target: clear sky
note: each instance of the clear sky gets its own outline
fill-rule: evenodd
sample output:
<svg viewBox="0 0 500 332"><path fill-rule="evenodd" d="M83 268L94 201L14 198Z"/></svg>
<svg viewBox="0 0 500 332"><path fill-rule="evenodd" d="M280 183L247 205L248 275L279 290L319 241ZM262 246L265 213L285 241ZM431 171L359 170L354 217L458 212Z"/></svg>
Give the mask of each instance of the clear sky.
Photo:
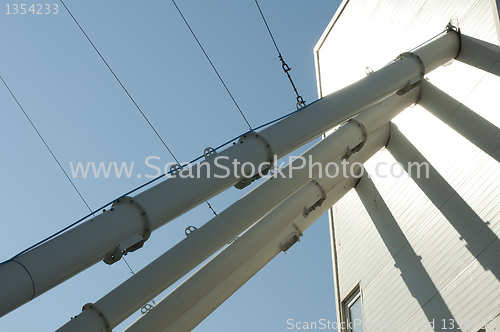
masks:
<svg viewBox="0 0 500 332"><path fill-rule="evenodd" d="M0 73L67 172L71 175L70 162L135 162L134 173L153 174L143 161L149 156L160 156L159 166L171 162L172 158L75 24L60 2L51 3L51 14L34 14L28 10L33 3L26 3L27 14L15 14L14 3L2 1L0 20L1 38ZM67 0L66 4L164 140L179 160L188 161L200 155L207 146L216 146L244 132L248 128L179 15L171 1L82 1ZM0 257L2 261L87 214L88 210L47 150L4 86L0 85L0 197L3 214L0 224ZM178 4L253 128L295 110L295 95L282 69L273 45L253 0L239 1L193 1L177 0ZM285 331L287 318L299 321L335 320L335 309L328 222L326 214L306 231L301 241L286 254L279 255L200 325L195 331ZM261 0L260 4L299 91L308 103L317 99L313 49L341 1L325 0ZM4 317L0 319L0 331L53 331L80 312L85 303L94 302L132 275L123 261L110 266L101 262ZM214 216L206 205L202 205L153 233L143 248L127 256L130 265L136 272L185 237L184 230L188 225L201 226ZM74 179L75 184L91 208L96 208L144 182L144 178L91 177ZM250 190L252 186L242 190L230 189L209 201L218 213ZM137 313L115 329L119 332L141 315ZM160 300L166 293L154 299Z"/></svg>

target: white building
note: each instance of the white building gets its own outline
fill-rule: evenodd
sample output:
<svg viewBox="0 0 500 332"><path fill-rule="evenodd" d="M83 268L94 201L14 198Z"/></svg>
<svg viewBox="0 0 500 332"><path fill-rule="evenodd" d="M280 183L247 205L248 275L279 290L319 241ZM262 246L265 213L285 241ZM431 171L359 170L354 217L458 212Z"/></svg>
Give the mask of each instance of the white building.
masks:
<svg viewBox="0 0 500 332"><path fill-rule="evenodd" d="M415 1L381 0L372 1L344 0L315 48L319 92L321 97L354 82L384 66L388 61L430 39L442 31L450 22L460 28L462 35L462 50L457 59L427 74L418 103L393 119L388 145L367 162L365 166L372 178L366 176L330 210L332 248L338 321L343 322L362 320L366 331L378 330L396 331L400 330L424 331L426 322L434 322L434 330L457 330L459 323L462 331L479 331L487 323L486 331L499 331L500 297L500 148L500 103L498 2L487 0L421 0ZM412 174L412 179L394 163L400 162L406 169L409 162L429 162L429 177ZM358 325L354 331L363 330Z"/></svg>

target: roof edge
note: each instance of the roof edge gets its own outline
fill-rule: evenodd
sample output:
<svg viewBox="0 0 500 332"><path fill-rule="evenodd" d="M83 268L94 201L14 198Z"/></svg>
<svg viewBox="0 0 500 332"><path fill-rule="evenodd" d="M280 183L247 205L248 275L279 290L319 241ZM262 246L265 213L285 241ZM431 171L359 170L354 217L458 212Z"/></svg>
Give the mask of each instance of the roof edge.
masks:
<svg viewBox="0 0 500 332"><path fill-rule="evenodd" d="M324 31L313 49L315 54L316 53L317 53L326 39L331 30L340 16L344 10L349 1L350 0L343 0L342 2L335 13L333 17Z"/></svg>
<svg viewBox="0 0 500 332"><path fill-rule="evenodd" d="M349 2L349 0L343 0L321 36L313 49L314 61L315 63L316 79L318 95L318 99L323 97L321 82L321 75L319 63L319 51L329 34L331 30Z"/></svg>

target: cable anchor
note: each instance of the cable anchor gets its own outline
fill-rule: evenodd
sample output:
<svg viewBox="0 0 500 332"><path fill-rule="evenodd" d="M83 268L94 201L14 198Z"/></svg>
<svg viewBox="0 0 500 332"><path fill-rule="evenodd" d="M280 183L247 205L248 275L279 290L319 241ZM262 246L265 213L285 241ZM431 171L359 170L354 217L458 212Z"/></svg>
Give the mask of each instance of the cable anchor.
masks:
<svg viewBox="0 0 500 332"><path fill-rule="evenodd" d="M303 108L302 107L306 106L306 102L304 101L302 96L298 95L296 99L297 101L297 105L296 103L297 109Z"/></svg>

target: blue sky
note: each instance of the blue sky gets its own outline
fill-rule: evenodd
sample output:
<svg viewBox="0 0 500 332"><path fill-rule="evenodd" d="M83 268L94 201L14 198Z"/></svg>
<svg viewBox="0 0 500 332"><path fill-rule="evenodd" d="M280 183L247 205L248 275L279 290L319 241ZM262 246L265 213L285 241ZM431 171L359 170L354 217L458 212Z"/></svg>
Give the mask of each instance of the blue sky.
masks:
<svg viewBox="0 0 500 332"><path fill-rule="evenodd" d="M152 174L143 162L147 156L160 156L159 166L171 162L172 158L59 2L59 14L6 14L8 3L12 13L13 3L2 1L0 73L68 173L70 162L135 162L134 173ZM171 1L78 1L66 0L66 4L170 148L179 160L188 161L201 154L207 146L216 146L246 131L248 127L229 97L173 5ZM0 194L3 210L0 226L1 260L6 259L87 214L88 210L57 165L4 86L0 87ZM295 97L254 1L189 1L177 0L178 4L253 128L295 110ZM314 321L323 318L335 321L334 295L327 216L323 216L305 232L304 238L285 255L281 254L253 278L200 325L195 331L281 331L287 328L286 320ZM341 1L313 0L262 0L260 4L299 91L308 103L317 99L313 48ZM132 275L123 261L110 266L100 263L0 319L0 331L54 331L79 312L85 303L94 302ZM212 214L206 205L202 205L154 232L143 248L127 256L128 262L136 272L184 237L184 230L188 225L200 226L211 219ZM74 182L92 210L146 181L133 176L129 178L75 178ZM230 189L209 201L220 212L252 188ZM137 313L115 329L121 331L141 314Z"/></svg>

